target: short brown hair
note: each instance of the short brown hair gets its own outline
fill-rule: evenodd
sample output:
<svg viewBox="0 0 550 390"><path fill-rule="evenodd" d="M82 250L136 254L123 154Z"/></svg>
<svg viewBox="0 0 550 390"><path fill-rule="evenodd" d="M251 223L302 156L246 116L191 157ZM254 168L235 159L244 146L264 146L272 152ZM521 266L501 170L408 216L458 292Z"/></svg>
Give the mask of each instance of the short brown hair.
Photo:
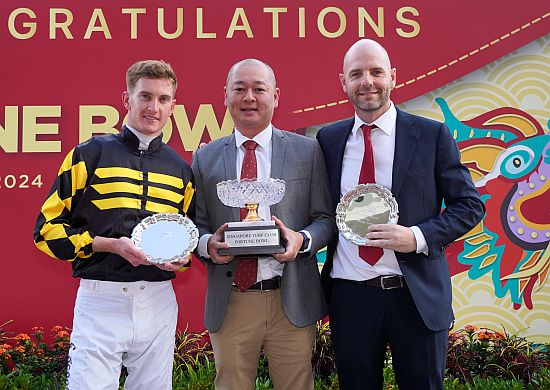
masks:
<svg viewBox="0 0 550 390"><path fill-rule="evenodd" d="M135 63L127 70L126 77L127 90L131 92L141 78L158 79L165 79L170 81L174 88L174 94L177 88L177 78L175 73L170 64L165 62L162 60L143 60Z"/></svg>

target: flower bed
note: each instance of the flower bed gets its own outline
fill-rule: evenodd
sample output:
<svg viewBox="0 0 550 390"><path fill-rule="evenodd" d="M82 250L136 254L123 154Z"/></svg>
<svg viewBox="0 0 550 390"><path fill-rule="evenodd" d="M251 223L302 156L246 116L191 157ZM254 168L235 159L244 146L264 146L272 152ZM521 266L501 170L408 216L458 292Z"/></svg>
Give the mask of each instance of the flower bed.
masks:
<svg viewBox="0 0 550 390"><path fill-rule="evenodd" d="M492 330L467 326L450 334L445 388L455 390L484 389L511 389L550 390L550 344L534 344L522 337ZM6 323L0 326L0 390L9 389L57 390L65 388L65 371L70 341L70 329L56 326L47 332L51 335L51 342L45 342L45 331L40 327L33 328L30 334L22 333L14 334L4 331ZM186 330L177 332L174 356L174 372L173 379L174 389L214 390L213 381L215 374L213 355L207 331L193 333ZM319 322L312 361L316 390L339 389L336 373L329 324ZM269 378L267 361L263 356L260 361L256 383L256 390L272 389L272 384ZM384 373L385 389L397 389L391 363L391 352L388 351ZM125 375L124 371L121 376L121 384Z"/></svg>

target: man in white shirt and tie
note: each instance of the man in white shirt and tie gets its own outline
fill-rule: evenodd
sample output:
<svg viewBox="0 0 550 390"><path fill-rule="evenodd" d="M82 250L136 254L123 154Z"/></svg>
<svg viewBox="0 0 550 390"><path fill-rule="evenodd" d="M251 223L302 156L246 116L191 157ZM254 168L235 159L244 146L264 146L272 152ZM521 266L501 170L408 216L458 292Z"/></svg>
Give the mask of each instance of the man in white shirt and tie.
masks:
<svg viewBox="0 0 550 390"><path fill-rule="evenodd" d="M448 330L453 319L450 274L444 250L453 241L474 227L482 219L484 208L467 169L460 161L460 155L448 128L442 123L409 114L397 109L390 100L390 93L396 84L396 69L391 67L389 56L385 49L375 41L364 39L353 44L344 56L343 73L339 75L342 87L355 109L355 117L321 128L317 137L326 159L332 201L334 210L342 196L359 184L374 183L390 189L398 204L399 216L397 224L378 224L369 226L366 246L357 246L340 235L328 246L327 259L322 271L322 281L327 299L339 380L341 390L383 389L383 364L388 343L391 349L393 365L399 389L443 389Z"/></svg>
<svg viewBox="0 0 550 390"><path fill-rule="evenodd" d="M255 59L248 59L236 63L229 72L225 89L225 103L235 123L235 131L233 135L212 142L195 153L193 163L197 186L196 221L200 234L198 252L208 268L208 285L205 312L205 326L209 330L214 351L217 374L215 382L216 389L253 389L259 356L263 350L268 360L270 376L276 389L313 389L311 354L316 322L326 314L326 305L323 301L315 253L328 244L335 231L335 220L331 211L327 176L323 157L318 144L315 140L274 128L271 123L274 110L278 106L279 94L273 71L267 64ZM224 206L218 198L215 185L223 180L280 178L285 181L285 195L281 202L270 207L260 205L259 216L265 220L275 220L285 244L285 252L266 256L248 258L219 255L218 250L229 245L222 241L227 222L238 221L243 218L238 209Z"/></svg>

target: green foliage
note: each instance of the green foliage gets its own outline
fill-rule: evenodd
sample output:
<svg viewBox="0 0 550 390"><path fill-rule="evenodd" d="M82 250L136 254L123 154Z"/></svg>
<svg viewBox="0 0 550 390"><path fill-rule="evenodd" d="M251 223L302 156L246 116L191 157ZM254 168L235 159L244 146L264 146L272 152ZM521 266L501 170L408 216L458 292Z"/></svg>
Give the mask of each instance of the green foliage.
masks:
<svg viewBox="0 0 550 390"><path fill-rule="evenodd" d="M213 362L207 358L198 358L192 363L186 363L174 369L173 378L173 390L214 390L215 366Z"/></svg>
<svg viewBox="0 0 550 390"><path fill-rule="evenodd" d="M336 372L336 368L334 356L334 351L332 343L330 326L328 322L318 322L312 357L312 364L313 374L315 379L324 381L329 385L331 382L331 375Z"/></svg>
<svg viewBox="0 0 550 390"><path fill-rule="evenodd" d="M5 375L0 374L0 390L60 390L65 388L65 375L60 373L54 374L47 374L34 375L28 372L14 371Z"/></svg>
<svg viewBox="0 0 550 390"><path fill-rule="evenodd" d="M450 334L445 390L550 390L550 344L534 344L519 336L469 326ZM65 386L65 370L69 344L69 329L57 326L52 329L51 342L45 343L43 328L35 327L30 335L23 333L15 335L2 330L6 324L0 325L0 390L62 390ZM214 390L215 366L208 332L191 333L186 330L177 332L174 359L173 388L177 390ZM312 359L315 390L339 390L330 331L328 323L318 323ZM270 390L273 386L270 379L267 359L262 354L258 366L255 390ZM383 373L385 390L398 390L392 365L391 354L388 349ZM121 386L125 378L124 372L121 376Z"/></svg>
<svg viewBox="0 0 550 390"><path fill-rule="evenodd" d="M497 378L522 381L526 385L532 382L534 375L544 369L550 368L550 353L547 345L536 345L519 336L507 334L505 331L501 333L488 329L479 330L472 326L466 326L465 328L450 334L447 357L447 376L457 379L461 382L473 382L474 377L487 378Z"/></svg>

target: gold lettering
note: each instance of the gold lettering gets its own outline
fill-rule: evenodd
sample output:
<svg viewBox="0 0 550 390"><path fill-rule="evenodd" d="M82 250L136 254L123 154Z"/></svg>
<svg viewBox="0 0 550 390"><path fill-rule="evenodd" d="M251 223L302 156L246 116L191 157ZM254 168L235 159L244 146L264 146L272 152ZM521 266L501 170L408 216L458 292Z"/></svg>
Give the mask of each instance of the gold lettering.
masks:
<svg viewBox="0 0 550 390"><path fill-rule="evenodd" d="M61 8L51 8L50 11L50 20L49 39L56 39L56 30L61 29L67 39L74 39L74 38L69 28L73 21L73 15L71 11L67 9ZM57 14L61 14L65 15L65 20L62 22L57 22Z"/></svg>
<svg viewBox="0 0 550 390"><path fill-rule="evenodd" d="M377 7L377 17L378 23L375 23L374 21L367 11L362 7L358 7L358 19L359 37L364 38L365 36L365 21L366 21L378 37L384 37L384 30L385 32L384 23L384 7Z"/></svg>
<svg viewBox="0 0 550 390"><path fill-rule="evenodd" d="M346 17L343 11L336 7L327 7L322 9L318 16L317 24L318 28L322 35L328 38L337 38L343 34L346 28ZM338 16L339 20L339 28L334 32L329 32L325 27L324 22L325 16L329 13L334 13Z"/></svg>
<svg viewBox="0 0 550 390"><path fill-rule="evenodd" d="M8 28L11 34L14 38L21 39L27 39L31 38L35 35L37 28L36 22L23 22L22 25L23 27L29 29L25 32L20 32L16 29L15 24L15 20L19 14L25 14L32 19L36 19L36 14L31 9L25 8L18 8L12 11L8 19Z"/></svg>
<svg viewBox="0 0 550 390"><path fill-rule="evenodd" d="M303 7L299 7L298 12L299 10L299 36L300 38L304 38L306 37L305 20L305 8Z"/></svg>
<svg viewBox="0 0 550 390"><path fill-rule="evenodd" d="M44 134L58 134L59 126L57 123L37 123L37 118L42 117L55 117L59 118L61 115L61 106L23 106L23 126L22 149L22 153L31 152L61 152L61 141L40 141L37 139L37 135Z"/></svg>
<svg viewBox="0 0 550 390"><path fill-rule="evenodd" d="M0 126L0 147L7 153L16 153L18 145L18 106L5 106L4 118L4 127Z"/></svg>
<svg viewBox="0 0 550 390"><path fill-rule="evenodd" d="M232 38L235 31L245 31L248 38L253 38L253 34L245 12L243 8L236 8L232 19L231 23L227 32L226 38ZM238 24L239 19L242 24Z"/></svg>
<svg viewBox="0 0 550 390"><path fill-rule="evenodd" d="M206 38L209 39L216 38L217 33L213 32L207 33L203 31L203 8L197 8L196 14L197 24L197 37L198 39L202 39Z"/></svg>
<svg viewBox="0 0 550 390"><path fill-rule="evenodd" d="M419 16L419 12L416 8L412 7L403 7L398 10L396 14L397 20L405 25L412 27L412 31L406 32L401 28L396 28L397 33L402 37L406 38L410 38L414 37L418 35L420 31L420 25L416 20L409 19L404 16L405 13L410 13L414 16Z"/></svg>
<svg viewBox="0 0 550 390"><path fill-rule="evenodd" d="M183 32L184 23L183 14L183 8L177 8L176 23L176 28L175 32L171 33L166 32L165 27L165 17L164 8L158 8L158 31L160 36L166 39L175 39L181 36Z"/></svg>
<svg viewBox="0 0 550 390"><path fill-rule="evenodd" d="M279 13L284 13L288 12L286 7L284 8L264 8L263 11L264 12L272 13L272 37L275 38L279 38Z"/></svg>
<svg viewBox="0 0 550 390"><path fill-rule="evenodd" d="M79 107L79 143L89 139L95 134L101 134L114 133L118 132L116 126L119 119L119 112L113 107L105 105L83 105ZM93 119L98 117L102 117L105 119L100 123L94 123Z"/></svg>
<svg viewBox="0 0 550 390"><path fill-rule="evenodd" d="M103 32L105 39L112 39L112 37L104 16L102 9L98 8L95 8L90 19L89 23L84 36L84 39L90 39L92 32ZM99 26L95 26L97 21L99 21Z"/></svg>
<svg viewBox="0 0 550 390"><path fill-rule="evenodd" d="M130 25L131 29L130 34L130 38L134 40L138 38L138 14L145 14L146 12L146 8L122 8L121 11L122 14L130 14Z"/></svg>
<svg viewBox="0 0 550 390"><path fill-rule="evenodd" d="M210 139L214 140L231 134L233 130L234 124L227 109L220 129L215 113L211 104L200 104L196 117L192 127L185 109L184 105L176 105L173 115L177 128L185 150L190 151L196 150L201 140L205 127L210 135Z"/></svg>

